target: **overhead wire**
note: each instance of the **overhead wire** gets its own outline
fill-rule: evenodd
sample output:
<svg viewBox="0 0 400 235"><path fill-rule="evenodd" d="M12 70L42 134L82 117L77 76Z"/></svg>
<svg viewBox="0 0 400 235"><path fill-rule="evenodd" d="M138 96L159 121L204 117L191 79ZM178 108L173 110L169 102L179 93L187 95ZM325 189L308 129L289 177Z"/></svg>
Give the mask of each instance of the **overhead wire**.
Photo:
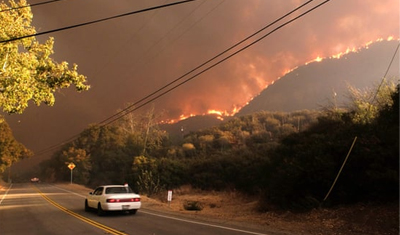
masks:
<svg viewBox="0 0 400 235"><path fill-rule="evenodd" d="M227 49L219 53L215 56L199 65L194 68L176 79L165 85L148 95L137 101L119 112L100 122L99 124L106 124L111 120L125 112L126 112L131 108L135 106L158 93L177 82L181 80L185 77L192 73L211 62L226 53L245 42L270 27L299 10L314 1L315 0L310 0L292 10L259 30L236 43Z"/></svg>
<svg viewBox="0 0 400 235"><path fill-rule="evenodd" d="M115 50L113 50L113 53L108 56L107 55L106 61L102 66L98 66L101 68L99 69L94 69L93 74L92 76L96 78L97 74L101 74L114 59L119 54L126 48L126 45L130 43L130 42L133 38L138 36L142 31L158 13L158 11L152 11L152 13L148 19L146 19L146 22L140 25L128 38L128 39L121 43L119 48ZM169 0L165 0L164 3L168 1Z"/></svg>
<svg viewBox="0 0 400 235"><path fill-rule="evenodd" d="M45 149L44 150L40 150L40 152L36 153L39 155L45 152L48 152L59 147L64 144L69 142L77 138L80 134L77 134L65 140L60 143L52 145ZM206 2L204 0L204 2L198 5L189 15L191 14ZM135 35L144 28L145 24L140 27L140 29L133 35ZM226 0L222 0L217 6L218 6L223 2ZM174 30L172 29L166 34L170 33L171 30ZM182 23L183 19L178 25ZM212 9L213 10L215 10L216 7ZM103 121L99 123L101 125ZM151 18L152 18L155 16L153 15ZM111 116L114 117L115 114ZM188 16L185 17L185 18L186 19ZM202 18L200 20L204 18L202 16ZM209 13L210 12L206 13L209 14ZM197 20L196 24L198 22ZM193 26L192 24L191 28ZM175 28L178 26L174 27ZM107 118L106 120L108 120Z"/></svg>
<svg viewBox="0 0 400 235"><path fill-rule="evenodd" d="M204 1L193 9L190 13L185 16L180 22L171 29L161 38L149 48L148 48L144 54L145 55L150 52L150 50L163 40L164 38L180 25L184 22L185 22L187 18L191 15L203 5L206 1ZM215 10L218 6L224 2L226 0L221 0L217 5L200 18L200 19L190 26L190 28L192 27L203 19L204 19L205 15L208 15L211 11ZM156 91L151 93L149 96L150 96L157 92L161 89L165 88L165 87L170 85L172 83L169 83ZM150 60L154 59L157 55L156 55L144 62L143 66L145 66ZM173 40L175 41L188 31L190 29L188 29L185 31L176 38ZM124 112L125 110L125 109L111 116L114 117L115 115L119 115L120 112ZM98 124L101 124L111 118L112 117L110 117L105 120L102 121ZM159 54L165 49L165 47L160 50L159 51L158 55ZM138 104L137 103L136 101L133 105L134 105ZM147 95L144 99L148 98L148 96ZM135 63L139 61L138 59ZM128 108L131 107L130 105Z"/></svg>
<svg viewBox="0 0 400 235"><path fill-rule="evenodd" d="M205 1L200 4L188 14L177 24L172 28L162 37L155 43L149 48L147 50L144 54L146 55L150 53L151 50L155 47L170 34L173 30L177 29L180 25L187 21L186 20L186 19L201 7L207 1ZM203 19L207 15L214 10L221 4L226 0L222 0L213 8L204 15L198 20L191 25L190 24L190 28L186 30L182 33L173 39L173 42L169 43L169 45L173 44L176 41L189 30L195 25ZM158 53L144 61L141 66L146 66L152 60L162 53L166 48L168 46L166 46L157 51L157 52ZM136 67L140 66L136 63ZM140 61L138 59L136 62Z"/></svg>
<svg viewBox="0 0 400 235"><path fill-rule="evenodd" d="M321 203L321 204L324 203L329 196L337 181L346 163L355 144L357 139L357 137L356 135L346 157L342 164L342 165L338 173L337 173L336 177L331 186L329 190ZM395 58L400 46L400 42L397 46L386 71L384 77L383 77L381 82L377 89L375 94L371 102L372 104L376 99L378 94L381 87L382 86ZM367 117L371 111L371 106L368 106L367 113L366 111L365 117Z"/></svg>
<svg viewBox="0 0 400 235"><path fill-rule="evenodd" d="M113 19L129 15L150 11L172 6L184 3L195 1L196 0L186 0L188 1L183 1L167 4L165 4L153 7L131 12L102 19L85 23L67 27L57 29L43 32L38 34L34 34L25 36L23 37L13 39L16 40L28 37L32 37L49 33L78 27L95 23L99 22ZM37 155L41 155L48 152L58 148L63 145L75 139L80 135L78 134L75 135L59 143L50 146L42 150L40 150L35 154ZM54 1L49 1L45 3L49 3ZM4 41L0 41L0 43L5 43ZM59 1L63 1L61 0L56 0ZM44 1L43 3L40 4L44 4ZM38 4L35 5L39 5L39 2Z"/></svg>
<svg viewBox="0 0 400 235"><path fill-rule="evenodd" d="M378 87L376 92L372 101L373 102L375 101L378 95L379 91L380 90L389 71L398 52L400 46L400 42L397 46L393 55L390 62L389 63L388 67L383 77L381 82Z"/></svg>
<svg viewBox="0 0 400 235"><path fill-rule="evenodd" d="M150 23L153 19L159 12L160 11L154 11L154 13L148 18L146 22L139 27L134 33L129 36L129 38L122 43L120 43L121 45L113 54L107 57L107 61L104 66L100 66L100 70L95 70L95 74L99 74L102 70L106 69L106 65L107 65L113 61L116 56L123 50L126 50L126 45L131 43L130 42L133 38L138 36L146 26L150 24ZM172 29L168 31L166 35L162 36L159 40L155 42L140 56L131 64L133 64L137 65L133 67L133 70L135 70L139 63L142 57L146 56L147 53L153 48L161 41L165 38L167 34L171 32L174 29ZM199 5L194 8L196 9L200 7L198 6L200 6L206 2L207 1L202 1ZM164 0L165 3L169 0ZM125 70L125 74L126 72L130 70ZM185 19L187 18L186 16Z"/></svg>
<svg viewBox="0 0 400 235"><path fill-rule="evenodd" d="M325 1L318 5L305 12L283 24L274 29L260 38L246 46L237 51L230 55L213 64L190 77L186 79L182 82L154 97L142 104L127 112L126 112L119 117L108 122L102 125L107 125L112 123L125 116L131 112L135 111L140 108L148 104L161 97L175 89L186 83L190 81L209 70L213 68L232 57L260 41L274 32L289 24L321 6L325 4L331 0L325 0ZM131 107L133 106L132 104Z"/></svg>
<svg viewBox="0 0 400 235"><path fill-rule="evenodd" d="M117 15L100 19L83 23L73 25L55 29L37 33L8 39L4 40L1 40L0 43L5 43L23 39L25 38L34 37L42 35L71 29L75 28L89 25L102 22L131 15L145 12L154 10L173 6L185 3L196 1L197 0L185 0L183 1L175 2L167 4L157 6L130 12Z"/></svg>
<svg viewBox="0 0 400 235"><path fill-rule="evenodd" d="M290 15L314 1L315 0L310 0L298 7L264 27L260 30L244 39L210 59L178 78L141 99L116 114L115 114L99 123L100 126L105 126L110 124L120 119L130 113L148 104L170 92L175 89L192 80L200 75L213 68L234 56L243 51L247 49L280 29L304 16L315 10L320 7L329 2L331 0L326 0L309 9L295 17L283 23L249 44L240 49L228 56L218 61L181 82L174 86L164 91L162 91L200 68L217 58L256 35L280 21ZM49 148L42 151L40 153L46 152L62 145L60 144L54 145ZM74 140L79 134L74 136L63 142L64 143ZM157 95L155 94L160 93Z"/></svg>

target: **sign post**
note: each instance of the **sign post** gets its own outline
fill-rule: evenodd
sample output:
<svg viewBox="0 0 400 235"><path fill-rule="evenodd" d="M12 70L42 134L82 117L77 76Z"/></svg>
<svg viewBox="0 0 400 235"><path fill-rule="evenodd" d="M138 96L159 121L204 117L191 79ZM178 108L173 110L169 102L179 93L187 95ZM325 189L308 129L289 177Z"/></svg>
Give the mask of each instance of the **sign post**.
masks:
<svg viewBox="0 0 400 235"><path fill-rule="evenodd" d="M70 182L72 185L72 178L73 174L72 173L74 168L76 167L74 163L70 163L68 166L68 167L70 170L71 171Z"/></svg>

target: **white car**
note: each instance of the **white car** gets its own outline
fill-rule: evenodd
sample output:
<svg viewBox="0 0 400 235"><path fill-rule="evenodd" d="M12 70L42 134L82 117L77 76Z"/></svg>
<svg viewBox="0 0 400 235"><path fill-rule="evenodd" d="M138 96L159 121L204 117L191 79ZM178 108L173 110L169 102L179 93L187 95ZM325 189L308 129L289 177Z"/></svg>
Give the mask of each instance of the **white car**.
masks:
<svg viewBox="0 0 400 235"><path fill-rule="evenodd" d="M34 183L39 183L40 182L39 178L35 177L33 178L31 178L31 182Z"/></svg>
<svg viewBox="0 0 400 235"><path fill-rule="evenodd" d="M98 215L102 215L109 211L126 211L134 215L141 206L141 200L140 195L133 192L131 188L127 185L104 185L98 187L86 197L85 202L85 211L89 211L96 208Z"/></svg>

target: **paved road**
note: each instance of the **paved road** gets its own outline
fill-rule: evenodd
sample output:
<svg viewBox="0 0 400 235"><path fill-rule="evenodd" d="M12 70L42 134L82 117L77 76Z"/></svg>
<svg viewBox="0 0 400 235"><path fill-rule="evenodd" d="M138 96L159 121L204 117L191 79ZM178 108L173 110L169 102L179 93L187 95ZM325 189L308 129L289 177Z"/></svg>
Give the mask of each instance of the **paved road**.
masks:
<svg viewBox="0 0 400 235"><path fill-rule="evenodd" d="M101 217L97 216L96 213L85 212L83 207L84 197L81 193L71 191L48 184L13 184L4 192L0 196L0 235L7 235L21 234L38 235L94 234L145 235L209 235L213 234L224 235L244 235L248 234L259 235L274 235L263 231L250 231L246 229L229 227L219 224L197 221L190 219L181 218L143 209L139 210L136 215L118 214L111 214Z"/></svg>

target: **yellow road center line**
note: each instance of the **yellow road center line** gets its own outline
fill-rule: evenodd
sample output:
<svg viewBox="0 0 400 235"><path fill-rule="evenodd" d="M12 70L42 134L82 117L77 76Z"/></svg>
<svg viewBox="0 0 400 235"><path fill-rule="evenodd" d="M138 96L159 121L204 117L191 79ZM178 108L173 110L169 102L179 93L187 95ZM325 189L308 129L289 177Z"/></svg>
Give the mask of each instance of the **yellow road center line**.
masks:
<svg viewBox="0 0 400 235"><path fill-rule="evenodd" d="M43 193L35 186L31 186L34 187L43 198L54 206L68 214L78 219L100 229L101 229L106 232L116 235L128 235L128 234L117 230L102 224L83 216L71 211L57 203L48 197Z"/></svg>

